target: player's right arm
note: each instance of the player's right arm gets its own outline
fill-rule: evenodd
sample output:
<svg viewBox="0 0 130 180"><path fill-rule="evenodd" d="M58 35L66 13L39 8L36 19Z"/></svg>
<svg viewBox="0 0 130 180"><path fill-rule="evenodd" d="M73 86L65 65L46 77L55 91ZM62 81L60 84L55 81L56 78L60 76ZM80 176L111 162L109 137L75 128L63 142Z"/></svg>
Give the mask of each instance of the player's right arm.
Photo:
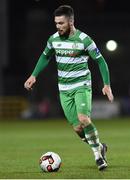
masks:
<svg viewBox="0 0 130 180"><path fill-rule="evenodd" d="M43 69L48 65L49 61L49 60L53 54L54 53L54 49L52 48L51 39L50 37L47 43L47 46L45 48L43 52L38 60L38 61L30 77L25 81L24 86L27 90L31 90L33 86L36 82L36 78Z"/></svg>

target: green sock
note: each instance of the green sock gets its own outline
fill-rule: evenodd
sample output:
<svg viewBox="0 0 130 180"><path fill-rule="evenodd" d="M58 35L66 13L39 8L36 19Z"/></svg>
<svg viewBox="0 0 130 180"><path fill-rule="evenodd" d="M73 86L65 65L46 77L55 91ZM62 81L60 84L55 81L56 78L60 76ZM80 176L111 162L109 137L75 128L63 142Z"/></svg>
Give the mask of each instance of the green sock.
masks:
<svg viewBox="0 0 130 180"><path fill-rule="evenodd" d="M87 141L91 148L94 153L95 157L95 159L99 159L101 156L100 142L99 141L98 132L96 128L92 122L91 124L90 124L84 128L85 136L87 140Z"/></svg>
<svg viewBox="0 0 130 180"><path fill-rule="evenodd" d="M77 133L82 140L83 141L87 143L88 143L86 137L85 138L85 133L83 129L81 132L77 132Z"/></svg>

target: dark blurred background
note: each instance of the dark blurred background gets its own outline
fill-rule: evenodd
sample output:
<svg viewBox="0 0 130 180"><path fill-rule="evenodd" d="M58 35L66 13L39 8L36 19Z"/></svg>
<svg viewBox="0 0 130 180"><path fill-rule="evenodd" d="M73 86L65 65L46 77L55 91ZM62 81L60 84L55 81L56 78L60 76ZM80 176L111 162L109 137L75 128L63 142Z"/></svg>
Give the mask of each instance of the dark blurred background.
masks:
<svg viewBox="0 0 130 180"><path fill-rule="evenodd" d="M54 22L53 21L53 12L59 5L66 4L70 5L74 8L75 14L75 26L92 37L108 63L111 79L111 84L115 98L115 104L111 107L116 110L114 115L126 116L130 115L130 61L129 57L130 27L130 16L129 1L97 0L54 0L0 0L0 77L0 117L10 117L35 118L54 117L58 117L63 115L60 105L57 84L57 74L54 56L51 60L48 66L40 75L37 80L37 83L33 91L28 92L24 89L23 85L25 81L30 75L36 63L46 44L48 37L56 31ZM97 65L90 59L89 66L92 72L93 88L93 97L96 111L100 111L99 118L101 115L101 111L103 111L101 102L107 100L102 95L101 91L103 84ZM118 45L116 51L108 51L106 48L106 42L111 39L116 41ZM112 115L113 111L111 109L109 115L105 114L106 117Z"/></svg>

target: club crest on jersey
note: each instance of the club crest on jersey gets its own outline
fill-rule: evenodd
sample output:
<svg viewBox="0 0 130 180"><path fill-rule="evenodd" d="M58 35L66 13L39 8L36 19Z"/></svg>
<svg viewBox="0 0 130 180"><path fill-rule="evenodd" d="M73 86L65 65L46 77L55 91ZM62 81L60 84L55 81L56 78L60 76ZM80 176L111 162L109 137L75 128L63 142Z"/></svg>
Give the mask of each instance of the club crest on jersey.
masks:
<svg viewBox="0 0 130 180"><path fill-rule="evenodd" d="M73 49L77 49L78 48L78 44L76 43L75 42L72 46Z"/></svg>
<svg viewBox="0 0 130 180"><path fill-rule="evenodd" d="M57 47L61 47L61 46L60 42L58 45L57 43Z"/></svg>

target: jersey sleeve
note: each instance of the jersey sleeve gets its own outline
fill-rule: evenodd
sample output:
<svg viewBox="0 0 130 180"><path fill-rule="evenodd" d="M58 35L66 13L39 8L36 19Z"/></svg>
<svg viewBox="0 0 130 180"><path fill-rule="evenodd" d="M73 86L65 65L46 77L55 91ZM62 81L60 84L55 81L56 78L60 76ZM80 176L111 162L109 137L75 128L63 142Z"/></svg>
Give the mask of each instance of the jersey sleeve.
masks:
<svg viewBox="0 0 130 180"><path fill-rule="evenodd" d="M84 41L85 46L85 50L87 54L89 54L90 57L94 60L95 60L102 56L100 52L95 43L91 37L87 36Z"/></svg>
<svg viewBox="0 0 130 180"><path fill-rule="evenodd" d="M108 66L104 58L97 47L94 41L89 37L87 37L85 43L85 50L87 54L89 54L90 57L97 62L99 68L103 81L104 85L110 85L110 76Z"/></svg>
<svg viewBox="0 0 130 180"><path fill-rule="evenodd" d="M52 37L50 37L47 42L47 44L43 52L43 53L46 57L50 59L50 58L54 53L54 49L52 45L52 39L51 41Z"/></svg>
<svg viewBox="0 0 130 180"><path fill-rule="evenodd" d="M37 77L42 70L48 65L49 61L49 60L53 54L54 53L54 49L52 47L51 42L51 38L49 38L49 41L48 39L47 44L43 52L38 60L38 61L32 73L33 76Z"/></svg>

